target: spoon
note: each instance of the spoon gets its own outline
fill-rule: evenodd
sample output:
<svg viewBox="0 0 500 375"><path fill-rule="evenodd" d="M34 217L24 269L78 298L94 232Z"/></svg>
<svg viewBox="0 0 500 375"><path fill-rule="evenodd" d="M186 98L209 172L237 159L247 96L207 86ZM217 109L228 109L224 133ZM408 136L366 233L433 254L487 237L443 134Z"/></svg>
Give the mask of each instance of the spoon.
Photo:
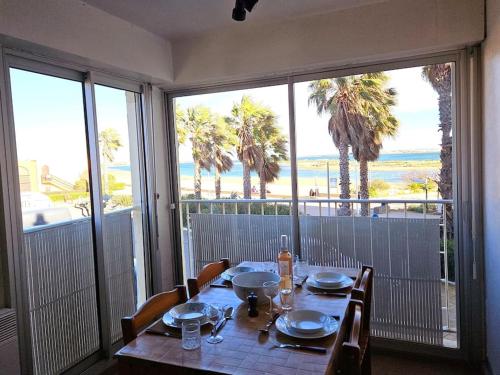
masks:
<svg viewBox="0 0 500 375"><path fill-rule="evenodd" d="M224 326L226 322L228 319L232 319L233 307L229 307L224 311L224 315L220 322L216 325L215 330L216 333L220 331Z"/></svg>

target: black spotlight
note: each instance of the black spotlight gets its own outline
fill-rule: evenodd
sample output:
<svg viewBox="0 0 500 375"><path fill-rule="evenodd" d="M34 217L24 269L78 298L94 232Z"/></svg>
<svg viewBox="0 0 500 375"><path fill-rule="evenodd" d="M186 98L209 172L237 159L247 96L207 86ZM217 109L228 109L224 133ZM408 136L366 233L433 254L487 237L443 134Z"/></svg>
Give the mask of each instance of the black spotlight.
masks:
<svg viewBox="0 0 500 375"><path fill-rule="evenodd" d="M253 8L258 1L259 0L236 0L235 5L232 12L232 18L237 21L244 21L246 17L246 11L247 11L251 12Z"/></svg>

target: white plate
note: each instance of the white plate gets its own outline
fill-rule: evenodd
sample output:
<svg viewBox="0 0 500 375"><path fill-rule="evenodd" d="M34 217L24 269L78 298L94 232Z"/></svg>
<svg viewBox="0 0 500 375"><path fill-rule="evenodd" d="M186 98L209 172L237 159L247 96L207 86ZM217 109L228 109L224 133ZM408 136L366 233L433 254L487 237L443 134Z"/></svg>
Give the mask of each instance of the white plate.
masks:
<svg viewBox="0 0 500 375"><path fill-rule="evenodd" d="M200 322L207 321L209 315L214 315L218 313L217 309L206 303L193 302L191 303L186 303L175 306L167 313L172 319L175 324L179 326L185 321L199 320Z"/></svg>
<svg viewBox="0 0 500 375"><path fill-rule="evenodd" d="M316 339L326 337L338 331L338 323L333 317L329 317L329 323L318 332L310 333L302 333L288 328L284 318L284 316L280 316L276 321L276 326L277 330L284 334L295 338L308 339Z"/></svg>
<svg viewBox="0 0 500 375"><path fill-rule="evenodd" d="M337 287L343 283L346 279L350 279L344 274L335 272L319 272L313 275L312 276L312 277L316 282L318 284L325 287Z"/></svg>
<svg viewBox="0 0 500 375"><path fill-rule="evenodd" d="M325 325L330 324L330 319L327 315L322 313L318 311L310 310L296 310L288 313L285 320L288 329L297 332L302 333L309 334L321 331Z"/></svg>
<svg viewBox="0 0 500 375"><path fill-rule="evenodd" d="M246 272L254 272L255 270L254 268L246 266L242 266L238 267L233 267L228 269L221 274L221 278L227 281L232 281L232 278L238 274Z"/></svg>
<svg viewBox="0 0 500 375"><path fill-rule="evenodd" d="M330 290L337 290L344 289L350 287L354 284L353 280L349 278L344 281L343 283L337 286L331 287L324 286L319 284L312 278L308 278L306 281L306 284L311 287L319 289Z"/></svg>

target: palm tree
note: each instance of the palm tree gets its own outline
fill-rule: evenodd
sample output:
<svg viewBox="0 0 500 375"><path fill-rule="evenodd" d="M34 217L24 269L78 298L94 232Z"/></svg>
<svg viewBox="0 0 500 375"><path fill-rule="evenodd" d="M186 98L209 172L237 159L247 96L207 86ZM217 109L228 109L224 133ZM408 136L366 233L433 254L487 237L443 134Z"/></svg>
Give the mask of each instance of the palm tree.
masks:
<svg viewBox="0 0 500 375"><path fill-rule="evenodd" d="M360 170L360 199L369 199L368 168L368 162L377 160L380 154L383 138L387 136L394 136L397 132L399 125L399 121L391 114L391 109L395 104L396 91L392 88L386 88L388 77L384 72L366 74L359 76L357 88L360 99L360 116L358 117L360 122L357 127L356 137L350 141L352 141L353 158L359 162ZM369 212L369 203L361 203L361 216L367 216Z"/></svg>
<svg viewBox="0 0 500 375"><path fill-rule="evenodd" d="M260 123L258 135L256 142L260 150L260 154L261 158L257 166L257 170L259 175L260 187L260 199L266 199L267 195L267 184L273 182L278 178L280 171L280 162L288 159L287 139L281 132L280 128L276 124L276 117L271 111L268 116Z"/></svg>
<svg viewBox="0 0 500 375"><path fill-rule="evenodd" d="M422 70L422 77L429 82L433 88L438 93L439 109L439 116L440 120L439 129L442 132L440 157L441 161L441 168L438 183L438 189L443 199L453 199L452 172L452 96L452 67L451 63L424 66ZM447 209L446 215L450 235L452 232L453 214L451 205L446 205Z"/></svg>
<svg viewBox="0 0 500 375"><path fill-rule="evenodd" d="M192 148L192 155L194 163L194 191L196 199L201 199L201 169L210 170L213 163L212 155L212 146L211 135L214 124L214 117L209 108L200 106L188 108L185 114L180 108L176 108L176 118L179 143L184 144L188 138Z"/></svg>
<svg viewBox="0 0 500 375"><path fill-rule="evenodd" d="M115 153L119 148L123 146L120 135L116 129L112 128L106 128L100 132L98 138L99 146L101 157L101 161L103 184L103 191L109 193L110 193L109 180L107 169L108 164L112 163L115 159Z"/></svg>
<svg viewBox="0 0 500 375"><path fill-rule="evenodd" d="M248 96L244 95L239 103L235 103L232 109L232 115L228 120L232 125L235 130L238 140L236 148L238 158L242 164L243 168L243 190L245 199L251 199L251 171L257 169L262 159L262 149L257 143L257 139L264 123L270 121L270 117L275 117L273 113L267 108L255 102Z"/></svg>
<svg viewBox="0 0 500 375"><path fill-rule="evenodd" d="M328 123L328 130L334 144L339 151L339 163L340 185L341 190L340 199L350 199L349 156L349 146L355 136L360 131L355 128L359 125L360 107L359 98L356 87L358 85L358 81L355 76L349 76L340 78L328 79L324 79L312 82L309 86L311 93L309 97L309 105L314 104L319 115L327 113L331 116ZM345 202L340 205L339 215L350 215L350 204Z"/></svg>
<svg viewBox="0 0 500 375"><path fill-rule="evenodd" d="M216 199L221 199L221 174L230 171L233 166L231 149L236 145L237 140L233 130L227 122L221 117L217 116L216 120L212 129L211 138L213 155L212 159L215 172L215 185Z"/></svg>

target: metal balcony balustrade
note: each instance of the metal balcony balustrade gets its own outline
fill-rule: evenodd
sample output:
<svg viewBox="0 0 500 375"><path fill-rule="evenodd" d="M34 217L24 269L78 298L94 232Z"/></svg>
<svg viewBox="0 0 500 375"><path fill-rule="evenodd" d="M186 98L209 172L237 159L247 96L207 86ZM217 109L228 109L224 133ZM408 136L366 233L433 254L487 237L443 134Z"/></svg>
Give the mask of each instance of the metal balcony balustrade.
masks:
<svg viewBox="0 0 500 375"><path fill-rule="evenodd" d="M226 256L235 264L245 260L254 261L273 261L276 255L280 234L292 234L292 220L298 220L300 236L300 253L312 264L333 266L358 267L362 264L372 264L375 268L374 306L372 316L373 335L384 337L436 345L457 345L450 341L449 333L455 333L456 327L453 274L450 270L449 255L450 242L447 222L443 218L443 212L454 205L452 200L356 199L298 199L298 217L292 214L293 201L289 199L239 199L195 200L181 200L184 268L187 275L194 275L207 263ZM349 216L339 216L341 205L349 204ZM370 216L360 216L362 204L368 205Z"/></svg>

